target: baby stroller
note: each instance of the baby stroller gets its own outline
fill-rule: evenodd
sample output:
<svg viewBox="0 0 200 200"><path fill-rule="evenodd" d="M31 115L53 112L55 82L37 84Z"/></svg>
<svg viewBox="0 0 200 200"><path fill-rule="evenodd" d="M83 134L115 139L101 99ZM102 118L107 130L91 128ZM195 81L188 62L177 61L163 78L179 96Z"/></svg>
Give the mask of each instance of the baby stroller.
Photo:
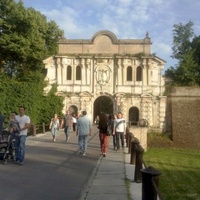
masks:
<svg viewBox="0 0 200 200"><path fill-rule="evenodd" d="M0 139L0 160L3 160L3 163L6 164L7 164L8 159L12 159L14 162L15 158L15 154L14 141L14 137L12 137L9 131L4 130L2 133L2 137Z"/></svg>

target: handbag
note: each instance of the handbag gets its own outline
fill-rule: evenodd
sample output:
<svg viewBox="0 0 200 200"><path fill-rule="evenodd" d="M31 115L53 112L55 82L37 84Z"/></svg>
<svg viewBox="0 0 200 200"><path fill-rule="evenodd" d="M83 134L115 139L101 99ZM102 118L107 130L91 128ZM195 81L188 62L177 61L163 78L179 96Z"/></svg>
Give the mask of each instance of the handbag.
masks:
<svg viewBox="0 0 200 200"><path fill-rule="evenodd" d="M109 125L107 127L106 134L107 136L111 136L112 135L112 131Z"/></svg>
<svg viewBox="0 0 200 200"><path fill-rule="evenodd" d="M107 128L106 134L107 136L111 136L111 131L108 129Z"/></svg>

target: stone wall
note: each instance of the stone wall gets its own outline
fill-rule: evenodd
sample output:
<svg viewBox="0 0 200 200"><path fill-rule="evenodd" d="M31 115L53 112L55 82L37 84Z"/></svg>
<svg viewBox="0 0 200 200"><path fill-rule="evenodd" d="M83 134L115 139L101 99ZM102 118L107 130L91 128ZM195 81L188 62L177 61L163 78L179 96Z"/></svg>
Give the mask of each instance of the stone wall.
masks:
<svg viewBox="0 0 200 200"><path fill-rule="evenodd" d="M134 137L135 137L139 140L140 144L144 150L145 151L147 151L147 128L141 127L133 127L129 128L129 130L132 134L133 132Z"/></svg>
<svg viewBox="0 0 200 200"><path fill-rule="evenodd" d="M175 87L171 89L167 104L167 124L168 130L172 129L171 130L173 136L173 140L174 144L177 147L192 148L200 149L200 88L188 87Z"/></svg>

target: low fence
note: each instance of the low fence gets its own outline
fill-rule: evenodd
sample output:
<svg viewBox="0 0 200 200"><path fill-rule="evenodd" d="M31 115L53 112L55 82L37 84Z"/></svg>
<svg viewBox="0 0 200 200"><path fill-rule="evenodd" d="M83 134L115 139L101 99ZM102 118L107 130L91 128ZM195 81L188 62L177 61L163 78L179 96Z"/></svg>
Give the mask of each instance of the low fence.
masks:
<svg viewBox="0 0 200 200"><path fill-rule="evenodd" d="M28 136L35 136L39 133L43 133L43 134L49 130L49 124L46 124L44 123L40 125L30 124L30 125L28 129Z"/></svg>
<svg viewBox="0 0 200 200"><path fill-rule="evenodd" d="M127 129L126 138L126 143L128 148L128 152L130 155L130 164L135 165L134 180L134 182L138 183L142 183L142 200L163 200L158 188L159 182L159 176L161 173L156 169L151 166L148 167L143 159L143 155L144 151L143 147L140 144L139 140L135 137L133 133L128 131Z"/></svg>

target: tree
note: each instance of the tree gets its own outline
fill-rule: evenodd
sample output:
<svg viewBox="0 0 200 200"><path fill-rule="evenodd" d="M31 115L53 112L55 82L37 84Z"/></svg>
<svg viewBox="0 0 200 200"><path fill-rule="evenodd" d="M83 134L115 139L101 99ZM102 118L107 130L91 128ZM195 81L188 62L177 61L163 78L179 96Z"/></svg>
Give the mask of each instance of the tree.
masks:
<svg viewBox="0 0 200 200"><path fill-rule="evenodd" d="M17 3L13 0L0 0L0 45L1 49L0 54L0 91L1 95L0 102L0 109L4 114L7 120L11 112L17 111L19 105L24 105L27 109L27 113L31 118L31 122L35 124L42 124L42 122L49 123L49 121L55 112L61 115L63 107L63 98L56 95L57 86L53 86L54 90L44 96L44 87L46 87L46 83L44 80L44 70L43 60L57 52L57 46L58 38L63 35L63 31L60 30L54 21L48 22L45 16L32 8L25 8L21 0Z"/></svg>
<svg viewBox="0 0 200 200"><path fill-rule="evenodd" d="M0 66L3 72L11 77L15 77L18 79L26 80L35 79L34 73L42 73L44 67L42 61L47 57L57 52L57 42L59 37L63 35L63 31L59 29L55 22L53 21L48 22L45 16L40 13L32 8L26 9L23 4L21 0L18 3L13 0L0 0L0 8L1 12L0 17L0 44L1 48L0 57Z"/></svg>
<svg viewBox="0 0 200 200"><path fill-rule="evenodd" d="M174 58L178 59L178 63L176 67L171 67L165 71L165 76L167 79L167 84L179 86L193 86L200 85L200 58L199 60L200 51L199 49L200 41L199 37L194 37L194 33L192 28L193 24L190 20L186 25L182 25L181 23L177 25L174 25L173 36L174 34L173 41L173 45L172 49L173 51L172 58Z"/></svg>
<svg viewBox="0 0 200 200"><path fill-rule="evenodd" d="M176 24L172 27L174 27L173 32L173 45L172 49L173 51L172 58L174 58L180 60L184 57L182 56L187 53L191 48L191 39L194 35L193 28L192 30L193 22L189 21L186 25L184 25L181 23L177 25Z"/></svg>
<svg viewBox="0 0 200 200"><path fill-rule="evenodd" d="M200 84L200 36L196 37L198 36L195 36L191 44L191 46L194 51L194 55L193 57L195 61L198 65L196 71L198 77L197 78L197 82L199 86Z"/></svg>

